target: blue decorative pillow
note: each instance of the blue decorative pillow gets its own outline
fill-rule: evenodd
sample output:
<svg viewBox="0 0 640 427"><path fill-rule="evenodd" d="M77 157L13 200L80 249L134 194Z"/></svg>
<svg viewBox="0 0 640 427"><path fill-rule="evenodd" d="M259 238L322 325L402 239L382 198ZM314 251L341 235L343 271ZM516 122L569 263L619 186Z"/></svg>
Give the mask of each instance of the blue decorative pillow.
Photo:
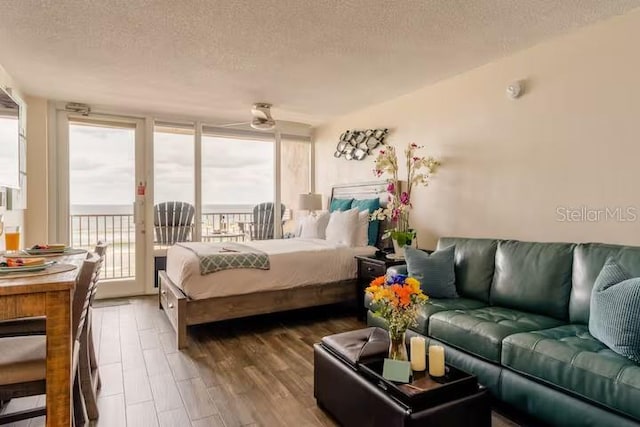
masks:
<svg viewBox="0 0 640 427"><path fill-rule="evenodd" d="M360 211L367 211L371 213L380 208L380 198L371 199L355 200L352 201L351 208L356 208ZM371 246L375 246L378 240L379 226L380 221L376 220L374 221L370 221L368 231L368 244Z"/></svg>
<svg viewBox="0 0 640 427"><path fill-rule="evenodd" d="M335 198L337 199L332 199L330 205L329 210L330 212L337 211L346 211L352 208L351 207L351 206L353 199L341 199Z"/></svg>
<svg viewBox="0 0 640 427"><path fill-rule="evenodd" d="M640 364L640 278L634 278L617 264L615 260L609 259L605 264L595 282L591 297L590 306L589 331L593 336L609 347L613 351L626 357Z"/></svg>
<svg viewBox="0 0 640 427"><path fill-rule="evenodd" d="M458 298L455 285L455 272L454 268L455 246L451 246L429 254L423 251L408 247L404 247L405 258L407 266L408 275L415 278L420 281L423 292L430 298Z"/></svg>

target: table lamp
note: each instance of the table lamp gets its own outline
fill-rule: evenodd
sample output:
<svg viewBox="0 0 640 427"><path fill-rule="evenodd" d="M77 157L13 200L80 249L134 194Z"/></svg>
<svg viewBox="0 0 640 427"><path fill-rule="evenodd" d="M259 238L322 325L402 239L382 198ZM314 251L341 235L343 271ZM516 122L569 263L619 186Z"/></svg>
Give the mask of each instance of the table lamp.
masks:
<svg viewBox="0 0 640 427"><path fill-rule="evenodd" d="M298 206L300 210L305 210L310 212L310 215L315 216L315 211L322 209L322 194L308 193L306 194L300 194L299 199Z"/></svg>

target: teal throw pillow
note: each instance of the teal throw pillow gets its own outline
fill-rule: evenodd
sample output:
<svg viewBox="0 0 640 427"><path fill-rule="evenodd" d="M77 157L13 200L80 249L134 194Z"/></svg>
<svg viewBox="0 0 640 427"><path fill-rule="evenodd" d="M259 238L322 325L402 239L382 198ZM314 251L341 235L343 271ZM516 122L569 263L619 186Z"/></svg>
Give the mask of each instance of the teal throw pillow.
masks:
<svg viewBox="0 0 640 427"><path fill-rule="evenodd" d="M330 205L329 210L330 212L339 211L346 211L352 208L351 207L351 206L353 199L341 199L335 198L337 199L332 199Z"/></svg>
<svg viewBox="0 0 640 427"><path fill-rule="evenodd" d="M380 201L379 197L374 199L369 199L357 200L355 199L352 201L351 208L356 208L360 211L367 211L371 213L380 208ZM375 246L377 242L378 238L379 229L380 221L376 220L369 222L368 235L368 244L371 246Z"/></svg>
<svg viewBox="0 0 640 427"><path fill-rule="evenodd" d="M407 267L408 275L415 278L420 281L423 292L430 298L458 298L455 285L455 272L454 268L455 246L451 246L429 254L423 251L409 247L404 247L405 257Z"/></svg>
<svg viewBox="0 0 640 427"><path fill-rule="evenodd" d="M616 263L615 259L608 259L595 282L591 297L590 306L589 333L609 347L613 351L630 359L636 363L640 363L640 278L634 278Z"/></svg>

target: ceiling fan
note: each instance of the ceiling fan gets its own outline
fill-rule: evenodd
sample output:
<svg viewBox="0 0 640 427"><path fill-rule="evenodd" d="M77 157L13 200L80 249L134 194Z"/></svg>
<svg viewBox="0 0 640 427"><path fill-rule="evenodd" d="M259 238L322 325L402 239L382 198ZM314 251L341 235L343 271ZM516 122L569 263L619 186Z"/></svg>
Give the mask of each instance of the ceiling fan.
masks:
<svg viewBox="0 0 640 427"><path fill-rule="evenodd" d="M252 120L248 122L243 122L220 125L220 127L230 127L249 124L254 129L264 131L269 131L274 130L276 126L276 122L271 115L271 104L267 103L262 103L254 103L251 109Z"/></svg>

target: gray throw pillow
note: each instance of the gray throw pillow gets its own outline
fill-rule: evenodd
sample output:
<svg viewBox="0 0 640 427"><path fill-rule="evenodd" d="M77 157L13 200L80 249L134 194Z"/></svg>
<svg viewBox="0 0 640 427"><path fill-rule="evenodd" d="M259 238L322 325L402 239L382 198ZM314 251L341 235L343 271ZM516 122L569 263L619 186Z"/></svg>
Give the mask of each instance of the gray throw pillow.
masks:
<svg viewBox="0 0 640 427"><path fill-rule="evenodd" d="M458 298L455 285L455 272L454 268L455 246L451 246L429 254L423 251L408 247L404 248L408 274L410 277L414 277L421 282L421 288L426 295L431 298Z"/></svg>
<svg viewBox="0 0 640 427"><path fill-rule="evenodd" d="M640 278L634 278L621 267L612 259L608 259L595 281L591 297L590 306L589 332L612 350L640 364Z"/></svg>

